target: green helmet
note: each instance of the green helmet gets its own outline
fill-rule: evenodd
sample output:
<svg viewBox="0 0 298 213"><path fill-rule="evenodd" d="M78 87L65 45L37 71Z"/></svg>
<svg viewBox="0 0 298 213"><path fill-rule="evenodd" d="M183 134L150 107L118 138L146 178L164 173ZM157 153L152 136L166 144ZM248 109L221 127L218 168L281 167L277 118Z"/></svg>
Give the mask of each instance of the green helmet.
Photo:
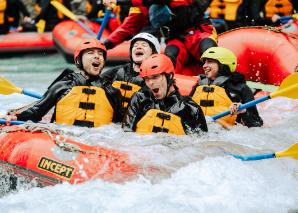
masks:
<svg viewBox="0 0 298 213"><path fill-rule="evenodd" d="M236 68L237 64L237 59L235 54L230 50L226 48L220 47L211 47L206 50L201 57L201 60L203 60L207 58L214 59L220 62L221 64L226 65L229 67L231 72L234 72Z"/></svg>

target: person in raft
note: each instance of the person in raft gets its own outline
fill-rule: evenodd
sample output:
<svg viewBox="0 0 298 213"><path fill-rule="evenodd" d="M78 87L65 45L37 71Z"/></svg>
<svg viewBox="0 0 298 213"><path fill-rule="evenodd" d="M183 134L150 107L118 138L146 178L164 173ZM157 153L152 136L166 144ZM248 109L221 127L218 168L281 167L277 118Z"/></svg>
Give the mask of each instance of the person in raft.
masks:
<svg viewBox="0 0 298 213"><path fill-rule="evenodd" d="M140 75L145 81L147 87L143 87L140 91L136 92L132 98L127 110L123 125L125 129L129 129L138 133L152 133L163 132L173 134L181 135L195 133L207 132L208 130L204 115L200 107L189 97L185 97L181 96L175 83L174 76L174 67L170 58L163 54L153 54L142 62L140 69Z"/></svg>
<svg viewBox="0 0 298 213"><path fill-rule="evenodd" d="M167 1L149 0L104 0L103 2L106 6L111 7L115 5L129 5L131 6L129 14L122 24L113 32L109 36L104 42L108 50L124 41L129 39L134 35L142 31L149 30L155 33L160 32L166 39L166 43L165 54L171 58L175 66L175 74L194 75L198 74L194 72L184 72L183 67L190 63L199 61L202 53L210 47L217 46L217 36L216 31L210 20L204 18L204 13L209 5L209 0L171 0Z"/></svg>
<svg viewBox="0 0 298 213"><path fill-rule="evenodd" d="M160 53L160 48L161 50L160 44L157 38L152 35L148 33L140 33L135 36L131 41L130 46L130 63L124 64L126 65L121 65L106 71L101 74L102 77L107 79L111 81L114 87L120 89L122 96L122 105L125 110L133 94L137 91L141 89L145 84L143 80L139 75L140 70L140 66L143 60L147 58L151 55L155 53Z"/></svg>
<svg viewBox="0 0 298 213"><path fill-rule="evenodd" d="M123 118L121 108L121 94L119 90L111 86L110 83L99 76L104 66L106 58L106 49L104 45L95 38L91 38L83 41L76 49L74 55L75 63L80 72L75 72L68 69L64 70L60 76L51 84L41 100L36 103L35 105L19 114L5 116L7 120L18 120L25 121L30 120L34 122L40 121L45 114L54 106L56 107L51 121L59 124L75 125L86 127L96 127L114 122L121 122L122 118Z"/></svg>
<svg viewBox="0 0 298 213"><path fill-rule="evenodd" d="M263 125L263 121L259 115L256 106L251 107L245 110L238 112L238 107L242 104L254 100L253 94L249 87L247 86L243 75L235 71L237 63L237 59L234 53L228 49L221 47L211 47L204 52L201 59L204 63L203 68L205 75L199 75L200 79L197 85L195 85L190 95L195 102L199 104L206 116L211 116L230 109L232 114L223 118L218 121L224 125L233 125L237 122L249 127L258 127Z"/></svg>

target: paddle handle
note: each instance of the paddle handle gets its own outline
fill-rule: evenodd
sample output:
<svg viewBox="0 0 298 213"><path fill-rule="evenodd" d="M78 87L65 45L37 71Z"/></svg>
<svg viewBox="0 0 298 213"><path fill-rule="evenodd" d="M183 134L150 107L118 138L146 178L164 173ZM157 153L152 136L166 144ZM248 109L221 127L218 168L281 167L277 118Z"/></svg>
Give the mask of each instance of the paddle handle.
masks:
<svg viewBox="0 0 298 213"><path fill-rule="evenodd" d="M11 121L10 124L13 125L20 125L26 123L23 121ZM6 124L7 121L4 119L0 119L0 124Z"/></svg>
<svg viewBox="0 0 298 213"><path fill-rule="evenodd" d="M78 20L76 22L85 30L93 37L96 37L96 35L87 25L82 22Z"/></svg>
<svg viewBox="0 0 298 213"><path fill-rule="evenodd" d="M229 155L233 156L235 158L239 159L243 161L252 161L266 159L275 158L275 156L276 158L275 153L263 154L248 156L234 155L235 154L226 153Z"/></svg>
<svg viewBox="0 0 298 213"><path fill-rule="evenodd" d="M268 94L268 96L264 96L255 100L248 102L239 106L238 111L240 111L244 109L248 108L257 104L265 101L271 98L270 97ZM226 110L228 111L225 111L216 115L210 117L214 120L216 120L222 117L226 116L230 114L230 110Z"/></svg>
<svg viewBox="0 0 298 213"><path fill-rule="evenodd" d="M107 8L105 11L105 14L103 20L101 24L100 29L97 36L97 39L100 40L103 33L104 29L106 26L108 22L112 12L111 9Z"/></svg>
<svg viewBox="0 0 298 213"><path fill-rule="evenodd" d="M24 90L23 88L22 93L28 96L35 97L33 98L41 99L42 97L43 96L35 92L25 89Z"/></svg>

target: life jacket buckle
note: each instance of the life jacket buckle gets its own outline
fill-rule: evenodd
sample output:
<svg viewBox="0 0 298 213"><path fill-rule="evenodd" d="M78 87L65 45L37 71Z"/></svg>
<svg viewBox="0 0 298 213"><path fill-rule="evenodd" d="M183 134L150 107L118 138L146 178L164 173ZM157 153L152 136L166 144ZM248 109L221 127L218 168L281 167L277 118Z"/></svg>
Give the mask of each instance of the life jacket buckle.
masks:
<svg viewBox="0 0 298 213"><path fill-rule="evenodd" d="M126 90L132 91L130 90L132 90L132 86L125 84L121 84L120 87L121 89Z"/></svg>
<svg viewBox="0 0 298 213"><path fill-rule="evenodd" d="M92 95L96 94L96 90L94 89L87 88L83 88L82 91L82 93L90 95Z"/></svg>
<svg viewBox="0 0 298 213"><path fill-rule="evenodd" d="M214 92L214 88L212 87L204 86L203 88L203 92L208 92L206 93L213 92Z"/></svg>
<svg viewBox="0 0 298 213"><path fill-rule="evenodd" d="M167 114L162 113L158 112L160 113L157 113L157 117L158 117L164 120L170 120L171 118L171 116Z"/></svg>

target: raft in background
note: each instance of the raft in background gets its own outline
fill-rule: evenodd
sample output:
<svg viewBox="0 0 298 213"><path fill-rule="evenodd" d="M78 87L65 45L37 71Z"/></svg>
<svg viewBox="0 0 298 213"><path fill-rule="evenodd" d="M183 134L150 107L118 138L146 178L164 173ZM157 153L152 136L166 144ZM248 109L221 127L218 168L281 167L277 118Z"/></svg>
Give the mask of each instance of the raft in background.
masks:
<svg viewBox="0 0 298 213"><path fill-rule="evenodd" d="M52 33L50 32L41 33L33 32L13 32L15 33L11 33L4 35L0 35L0 51L1 57L4 57L8 55L22 53L46 52L53 52L55 51L55 47L53 42Z"/></svg>
<svg viewBox="0 0 298 213"><path fill-rule="evenodd" d="M68 20L60 23L56 25L53 31L53 37L54 43L56 47L59 51L65 57L66 61L70 63L74 63L74 57L73 59L74 52L77 46L81 43L83 39L93 37L85 31L80 25L73 21ZM121 63L129 61L129 53L128 53L130 42L125 42L112 49L107 51L107 62L115 64L117 63ZM85 23L95 34L99 31L100 26L98 23L87 21ZM105 28L102 35L103 39L108 37L110 33Z"/></svg>
<svg viewBox="0 0 298 213"><path fill-rule="evenodd" d="M113 182L122 182L134 179L137 173L141 171L138 166L130 162L128 154L126 153L98 146L91 146L76 142L54 133L50 133L50 131L38 132L31 132L15 126L13 127L6 127L13 131L6 131L1 129L2 133L0 136L0 167L8 172L22 176L29 180L35 180L41 186L45 186L52 185L63 182L68 182L72 184L76 184L95 179L100 179Z"/></svg>

